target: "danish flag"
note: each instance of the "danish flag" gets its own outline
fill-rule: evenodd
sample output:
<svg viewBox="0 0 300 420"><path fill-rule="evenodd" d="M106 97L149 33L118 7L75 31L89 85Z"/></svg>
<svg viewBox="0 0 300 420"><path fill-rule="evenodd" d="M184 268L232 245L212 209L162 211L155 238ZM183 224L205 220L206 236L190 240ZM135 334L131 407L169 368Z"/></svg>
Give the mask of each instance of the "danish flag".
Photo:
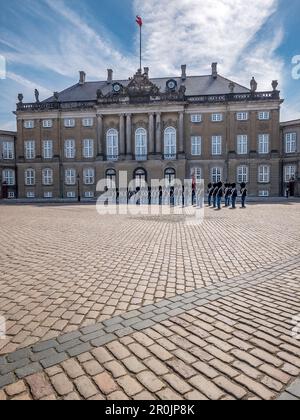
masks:
<svg viewBox="0 0 300 420"><path fill-rule="evenodd" d="M143 21L141 17L140 16L136 16L136 22L141 28L143 24Z"/></svg>

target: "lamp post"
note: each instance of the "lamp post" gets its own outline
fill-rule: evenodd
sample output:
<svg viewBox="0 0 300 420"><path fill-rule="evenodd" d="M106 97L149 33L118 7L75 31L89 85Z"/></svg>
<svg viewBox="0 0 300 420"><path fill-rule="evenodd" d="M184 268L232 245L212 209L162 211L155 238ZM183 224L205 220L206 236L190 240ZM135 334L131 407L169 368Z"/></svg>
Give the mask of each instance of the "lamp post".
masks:
<svg viewBox="0 0 300 420"><path fill-rule="evenodd" d="M77 177L77 181L78 193L78 202L81 202L80 191L80 176L78 173Z"/></svg>

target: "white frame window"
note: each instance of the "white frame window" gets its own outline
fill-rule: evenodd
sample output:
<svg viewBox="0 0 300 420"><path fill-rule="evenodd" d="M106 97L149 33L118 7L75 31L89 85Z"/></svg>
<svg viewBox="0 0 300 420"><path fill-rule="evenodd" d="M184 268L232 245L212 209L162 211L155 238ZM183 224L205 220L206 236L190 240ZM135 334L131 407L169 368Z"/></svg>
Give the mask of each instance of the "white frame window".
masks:
<svg viewBox="0 0 300 420"><path fill-rule="evenodd" d="M115 170L113 169L107 169L105 177L106 175L107 188L111 189L116 188L116 179L117 175Z"/></svg>
<svg viewBox="0 0 300 420"><path fill-rule="evenodd" d="M136 160L143 160L147 159L147 131L143 128L138 128L135 133L135 152Z"/></svg>
<svg viewBox="0 0 300 420"><path fill-rule="evenodd" d="M297 151L297 133L286 133L285 136L285 153L289 154L292 153L296 153Z"/></svg>
<svg viewBox="0 0 300 420"><path fill-rule="evenodd" d="M68 159L75 159L76 155L76 147L75 140L73 139L67 139L69 140L65 140L65 158Z"/></svg>
<svg viewBox="0 0 300 420"><path fill-rule="evenodd" d="M85 198L94 198L95 195L93 191L88 191L84 193Z"/></svg>
<svg viewBox="0 0 300 420"><path fill-rule="evenodd" d="M107 144L107 159L112 161L113 160L118 160L119 156L119 134L117 130L115 129L109 129L107 132L106 138Z"/></svg>
<svg viewBox="0 0 300 420"><path fill-rule="evenodd" d="M258 114L258 119L262 121L265 120L270 120L270 112L268 111L259 111Z"/></svg>
<svg viewBox="0 0 300 420"><path fill-rule="evenodd" d="M64 121L64 127L67 128L71 128L75 127L76 123L76 122L74 118L65 118Z"/></svg>
<svg viewBox="0 0 300 420"><path fill-rule="evenodd" d="M173 127L169 127L165 129L164 134L164 155L165 159L170 160L175 160L177 155L177 133L175 128Z"/></svg>
<svg viewBox="0 0 300 420"><path fill-rule="evenodd" d="M222 122L223 120L223 113L213 113L211 116L211 121L214 122Z"/></svg>
<svg viewBox="0 0 300 420"><path fill-rule="evenodd" d="M4 182L9 186L14 186L15 184L15 171L12 169L4 169L2 173L2 182Z"/></svg>
<svg viewBox="0 0 300 420"><path fill-rule="evenodd" d="M93 185L95 182L95 170L92 168L85 168L83 172L83 181L85 185Z"/></svg>
<svg viewBox="0 0 300 420"><path fill-rule="evenodd" d="M221 181L222 179L222 168L218 167L215 167L211 169L211 178L213 183L217 183Z"/></svg>
<svg viewBox="0 0 300 420"><path fill-rule="evenodd" d="M135 170L134 175L135 184L135 188L144 188L146 183L147 175L146 171L142 168L138 168L140 169Z"/></svg>
<svg viewBox="0 0 300 420"><path fill-rule="evenodd" d="M164 177L169 186L174 186L176 178L176 170L173 168L166 168L164 172Z"/></svg>
<svg viewBox="0 0 300 420"><path fill-rule="evenodd" d="M14 143L10 141L4 141L3 144L3 151L2 156L4 160L13 160L14 158Z"/></svg>
<svg viewBox="0 0 300 420"><path fill-rule="evenodd" d="M259 197L269 197L270 195L270 194L269 190L259 190Z"/></svg>
<svg viewBox="0 0 300 420"><path fill-rule="evenodd" d="M24 177L25 181L25 185L28 186L34 186L36 182L36 174L34 169L30 168L26 169L25 172Z"/></svg>
<svg viewBox="0 0 300 420"><path fill-rule="evenodd" d="M237 138L237 154L240 155L244 155L248 154L248 135L238 135Z"/></svg>
<svg viewBox="0 0 300 420"><path fill-rule="evenodd" d="M94 123L94 119L92 118L83 118L82 121L82 126L85 127L93 127Z"/></svg>
<svg viewBox="0 0 300 420"><path fill-rule="evenodd" d="M268 165L260 165L258 169L258 182L260 183L264 183L269 184L270 182L270 166Z"/></svg>
<svg viewBox="0 0 300 420"><path fill-rule="evenodd" d="M84 139L83 142L83 157L88 159L89 158L93 158L94 156L94 140L92 139Z"/></svg>
<svg viewBox="0 0 300 420"><path fill-rule="evenodd" d="M8 199L14 199L15 197L15 192L13 191L9 191L8 194Z"/></svg>
<svg viewBox="0 0 300 420"><path fill-rule="evenodd" d="M296 179L297 167L296 165L286 165L284 168L284 176L285 182L291 182L289 181L293 178Z"/></svg>
<svg viewBox="0 0 300 420"><path fill-rule="evenodd" d="M237 183L241 184L242 183L248 183L249 177L249 170L248 166L244 165L241 165L237 167Z"/></svg>
<svg viewBox="0 0 300 420"><path fill-rule="evenodd" d="M249 113L247 112L238 112L236 115L237 122L238 121L248 121L249 117Z"/></svg>
<svg viewBox="0 0 300 420"><path fill-rule="evenodd" d="M268 154L269 152L270 139L270 135L268 134L260 134L258 137L258 153L261 154Z"/></svg>
<svg viewBox="0 0 300 420"><path fill-rule="evenodd" d="M29 141L25 141L24 146L25 144L25 157L27 160L31 160L35 159L36 155L35 148L35 141L33 140L27 140Z"/></svg>
<svg viewBox="0 0 300 420"><path fill-rule="evenodd" d="M53 170L48 168L44 169L43 168L42 175L42 179L43 185L48 186L53 185Z"/></svg>
<svg viewBox="0 0 300 420"><path fill-rule="evenodd" d="M222 136L212 136L212 155L222 155Z"/></svg>
<svg viewBox="0 0 300 420"><path fill-rule="evenodd" d="M45 121L44 119L42 123L43 127L44 128L52 128L53 126L53 121L50 119L46 119Z"/></svg>
<svg viewBox="0 0 300 420"><path fill-rule="evenodd" d="M53 193L51 192L44 192L44 198L47 199L52 199L53 197Z"/></svg>
<svg viewBox="0 0 300 420"><path fill-rule="evenodd" d="M198 183L202 181L202 168L198 167L194 167L192 168L191 169L191 177L195 176L196 182Z"/></svg>
<svg viewBox="0 0 300 420"><path fill-rule="evenodd" d="M29 199L34 199L35 197L35 192L31 191L29 191L26 193L26 197Z"/></svg>
<svg viewBox="0 0 300 420"><path fill-rule="evenodd" d="M76 185L76 170L72 168L69 168L65 170L65 184L68 185Z"/></svg>
<svg viewBox="0 0 300 420"><path fill-rule="evenodd" d="M202 121L202 114L191 114L191 123L201 123Z"/></svg>
<svg viewBox="0 0 300 420"><path fill-rule="evenodd" d="M75 191L68 191L67 194L67 198L76 198L76 194Z"/></svg>
<svg viewBox="0 0 300 420"><path fill-rule="evenodd" d="M192 136L191 139L191 152L192 156L201 156L202 152L202 140L201 136Z"/></svg>
<svg viewBox="0 0 300 420"><path fill-rule="evenodd" d="M51 140L47 140L43 141L43 158L46 159L52 159L53 157L53 141Z"/></svg>
<svg viewBox="0 0 300 420"><path fill-rule="evenodd" d="M35 126L34 120L25 120L24 123L24 128L27 129L33 129Z"/></svg>

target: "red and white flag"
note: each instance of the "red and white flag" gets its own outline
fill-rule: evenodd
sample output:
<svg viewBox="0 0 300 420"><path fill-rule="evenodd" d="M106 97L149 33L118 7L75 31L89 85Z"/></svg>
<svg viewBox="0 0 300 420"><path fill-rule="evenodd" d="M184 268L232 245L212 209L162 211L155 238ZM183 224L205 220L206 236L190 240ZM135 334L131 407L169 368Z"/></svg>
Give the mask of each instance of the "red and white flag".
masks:
<svg viewBox="0 0 300 420"><path fill-rule="evenodd" d="M141 28L143 24L143 21L141 17L140 16L136 16L136 22Z"/></svg>

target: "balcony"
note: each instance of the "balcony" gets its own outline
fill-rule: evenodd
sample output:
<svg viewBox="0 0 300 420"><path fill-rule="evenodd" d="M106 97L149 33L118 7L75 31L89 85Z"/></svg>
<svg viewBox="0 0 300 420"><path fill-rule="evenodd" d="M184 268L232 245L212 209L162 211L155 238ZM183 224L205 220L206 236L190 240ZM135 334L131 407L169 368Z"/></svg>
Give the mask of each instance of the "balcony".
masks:
<svg viewBox="0 0 300 420"><path fill-rule="evenodd" d="M106 159L108 160L106 161L118 161L119 159L119 155L107 155Z"/></svg>
<svg viewBox="0 0 300 420"><path fill-rule="evenodd" d="M177 158L177 154L164 154L164 160L170 160L168 161L176 160Z"/></svg>
<svg viewBox="0 0 300 420"><path fill-rule="evenodd" d="M148 159L148 155L135 155L135 160L140 162L144 161L147 161Z"/></svg>

